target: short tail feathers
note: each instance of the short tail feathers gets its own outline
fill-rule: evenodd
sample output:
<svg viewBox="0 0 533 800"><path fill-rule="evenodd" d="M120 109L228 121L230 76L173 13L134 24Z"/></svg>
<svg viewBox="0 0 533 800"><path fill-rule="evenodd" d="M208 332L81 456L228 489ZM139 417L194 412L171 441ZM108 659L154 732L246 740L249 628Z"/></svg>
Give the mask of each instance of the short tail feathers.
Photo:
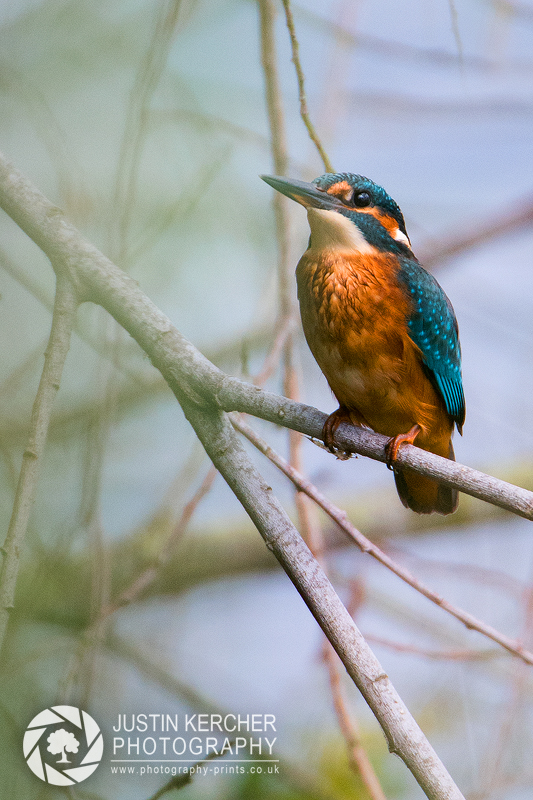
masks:
<svg viewBox="0 0 533 800"><path fill-rule="evenodd" d="M451 488L411 471L395 472L395 481L398 494L404 506L418 513L425 514L435 512L445 515L453 513L458 507L458 493L456 489ZM454 450L451 442L450 442L448 459L455 460Z"/></svg>

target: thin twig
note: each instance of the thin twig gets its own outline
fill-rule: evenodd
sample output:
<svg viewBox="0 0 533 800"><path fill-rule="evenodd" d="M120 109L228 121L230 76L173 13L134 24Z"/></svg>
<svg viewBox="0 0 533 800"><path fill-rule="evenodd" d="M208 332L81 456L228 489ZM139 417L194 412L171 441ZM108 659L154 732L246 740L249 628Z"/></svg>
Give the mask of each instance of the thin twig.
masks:
<svg viewBox="0 0 533 800"><path fill-rule="evenodd" d="M508 751L508 746L515 736L520 736L519 729L520 723L529 725L529 720L525 724L524 709L528 702L530 691L529 682L530 674L524 664L515 664L508 691L509 695L505 703L500 724L494 718L492 728L495 734L490 740L489 752L485 755L484 784L488 796L491 788L502 783L506 777L506 770L505 757ZM527 643L532 643L533 627L533 586L531 580L523 596L524 612L521 634L521 640Z"/></svg>
<svg viewBox="0 0 533 800"><path fill-rule="evenodd" d="M114 367L118 360L118 343L120 330L113 320L111 325L108 319L102 319L101 335L104 340L108 339L107 331L111 329L113 339L111 343L112 361L98 360L95 373L95 383L100 389L103 403L89 425L85 439L85 453L79 516L82 529L86 532L89 544L91 585L90 596L90 617L94 621L89 634L82 639L79 650L78 671L70 673L72 680L76 679L78 687L77 702L83 707L88 707L94 682L97 654L105 636L105 620L101 616L101 610L108 605L111 583L111 572L102 522L101 507L101 495L105 454L110 432L112 428L116 405L116 384Z"/></svg>
<svg viewBox="0 0 533 800"><path fill-rule="evenodd" d="M415 655L428 659L439 661L490 661L503 655L502 650L495 648L483 650L461 649L436 650L397 642L383 637L365 632L365 637L367 640L397 652Z"/></svg>
<svg viewBox="0 0 533 800"><path fill-rule="evenodd" d="M120 210L116 244L112 249L119 263L125 258L131 218L135 203L139 170L146 133L150 102L161 77L172 41L177 23L182 0L162 0L159 13L149 46L141 65L133 86L126 118L125 129L118 164L115 189L114 207Z"/></svg>
<svg viewBox="0 0 533 800"><path fill-rule="evenodd" d="M464 50L459 25L458 14L457 9L455 4L455 0L448 0L452 30L457 49L459 64L462 71L464 69L463 54Z"/></svg>
<svg viewBox="0 0 533 800"><path fill-rule="evenodd" d="M58 275L56 295L50 336L41 378L33 407L27 444L24 452L9 529L2 549L3 561L0 573L0 651L3 645L9 618L9 613L14 606L15 589L20 563L21 552L26 535L33 503L53 405L59 386L66 357L69 349L71 336L78 304L78 300L72 284L67 277Z"/></svg>
<svg viewBox="0 0 533 800"><path fill-rule="evenodd" d="M293 17L290 5L290 0L282 0L285 11L286 20L290 38L292 51L292 60L294 64L297 76L298 84L300 108L300 114L308 132L310 138L315 145L322 160L326 172L333 174L334 170L321 142L310 119L307 105L307 101L305 89L305 79L299 56L299 43L296 35Z"/></svg>
<svg viewBox="0 0 533 800"><path fill-rule="evenodd" d="M287 476L299 489L310 497L321 507L358 546L362 552L371 556L420 593L464 624L467 628L475 630L494 641L527 663L533 665L533 653L527 650L517 641L511 639L467 612L453 605L414 577L411 573L388 556L352 525L345 512L336 507L310 482L293 468L283 457L278 454L245 423L235 415L231 415L232 424L259 450Z"/></svg>
<svg viewBox="0 0 533 800"><path fill-rule="evenodd" d="M15 281L27 291L45 308L53 314L54 301L32 276L26 273L12 260L4 249L0 247L0 268L12 277ZM91 331L85 329L77 318L73 332L84 342L103 358L111 358L107 341L102 341L102 337L93 335ZM138 381L138 373L127 367L123 357L120 366L120 371L134 381ZM94 409L94 399L91 397L90 405ZM5 383L2 387L2 394L5 394ZM56 424L56 415L52 424Z"/></svg>
<svg viewBox="0 0 533 800"><path fill-rule="evenodd" d="M270 143L275 171L280 174L285 174L288 166L288 153L284 120L282 108L282 96L277 65L275 34L275 6L272 0L259 0L260 24L261 62L264 76L266 101L270 133Z"/></svg>
<svg viewBox="0 0 533 800"><path fill-rule="evenodd" d="M347 747L349 765L355 774L361 779L367 790L369 797L373 800L387 800L366 750L362 744L358 721L349 713L343 691L339 671L339 661L329 642L325 639L322 654L327 667L333 703L339 726ZM351 582L350 599L346 607L353 619L365 601L365 588L360 580Z"/></svg>
<svg viewBox="0 0 533 800"><path fill-rule="evenodd" d="M388 546L389 550L402 558L416 564L418 568L433 572L450 574L464 582L468 581L483 587L489 586L505 594L507 598L512 597L519 601L527 590L526 584L522 580L500 570L485 567L470 562L452 561L446 561L438 559L433 559L419 555L391 541Z"/></svg>
<svg viewBox="0 0 533 800"><path fill-rule="evenodd" d="M348 712L342 690L338 666L338 662L335 652L327 640L324 642L323 655L328 671L330 686L336 715L341 732L346 742L350 767L360 777L366 788L369 796L373 800L387 800L380 783L369 759L366 751L362 744L358 725Z"/></svg>
<svg viewBox="0 0 533 800"><path fill-rule="evenodd" d="M273 163L275 174L286 175L288 166L288 155L279 76L277 67L275 35L275 8L273 0L259 0L261 59L264 78L266 103L270 132L270 137ZM280 195L272 198L275 216L278 251L278 276L280 305L279 312L280 322L294 315L294 309L291 301L289 261L290 245L288 200L279 193L274 193Z"/></svg>
<svg viewBox="0 0 533 800"><path fill-rule="evenodd" d="M420 260L426 267L433 267L464 252L516 231L533 227L533 197L528 196L511 204L510 210L490 215L480 222L474 223L470 228L458 233L454 232L442 239L430 240L417 249L417 253Z"/></svg>
<svg viewBox="0 0 533 800"><path fill-rule="evenodd" d="M442 49L388 39L359 31L353 33L346 27L316 11L298 5L295 9L297 16L316 27L320 33L327 32L352 50L369 52L383 58L389 68L394 60L402 62L416 62L418 67L425 63L442 68L456 68L460 60L456 53L448 49ZM494 73L495 63L494 58L476 54L462 53L463 66L470 71ZM533 67L532 61L518 61L505 58L505 69L524 72L531 74ZM501 9L503 0L497 0Z"/></svg>
<svg viewBox="0 0 533 800"><path fill-rule="evenodd" d="M177 544L182 538L193 515L201 501L210 491L218 471L211 466L201 484L190 500L186 504L178 521L175 525L161 548L153 564L149 566L126 588L121 592L116 600L107 608L102 611L102 616L108 616L117 610L135 601L157 578L162 567L167 563L174 551Z"/></svg>
<svg viewBox="0 0 533 800"><path fill-rule="evenodd" d="M280 320L279 329L271 348L264 361L261 370L253 378L253 384L260 387L264 386L267 381L275 371L279 363L281 355L283 352L288 338L292 333L295 326L294 316L291 314L282 320Z"/></svg>

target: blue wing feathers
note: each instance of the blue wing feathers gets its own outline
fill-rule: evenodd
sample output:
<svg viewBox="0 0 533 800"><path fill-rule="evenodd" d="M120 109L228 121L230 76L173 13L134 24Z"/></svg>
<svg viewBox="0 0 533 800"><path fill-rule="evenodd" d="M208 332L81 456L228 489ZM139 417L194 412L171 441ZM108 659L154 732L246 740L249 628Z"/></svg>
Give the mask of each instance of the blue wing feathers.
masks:
<svg viewBox="0 0 533 800"><path fill-rule="evenodd" d="M460 431L464 422L465 410L465 402L463 389L461 380L451 380L443 376L438 373L434 373L436 382L445 401L446 407L448 412L456 422Z"/></svg>
<svg viewBox="0 0 533 800"><path fill-rule="evenodd" d="M456 318L450 302L437 281L416 261L404 259L399 273L399 277L412 301L412 311L408 321L410 337L422 352L426 368L431 379L443 398L446 409L461 431L465 416L465 402L461 374L461 355Z"/></svg>

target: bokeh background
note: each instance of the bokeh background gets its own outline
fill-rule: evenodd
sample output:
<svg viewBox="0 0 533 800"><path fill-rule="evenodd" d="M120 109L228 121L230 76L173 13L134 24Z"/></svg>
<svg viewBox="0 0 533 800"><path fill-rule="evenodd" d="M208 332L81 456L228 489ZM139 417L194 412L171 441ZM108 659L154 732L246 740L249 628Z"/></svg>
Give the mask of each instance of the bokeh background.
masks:
<svg viewBox="0 0 533 800"><path fill-rule="evenodd" d="M0 681L0 782L4 797L56 798L66 793L40 783L22 761L22 732L34 714L58 701L84 705L108 735L119 714L219 710L277 715L280 777L198 777L180 793L182 798L368 798L349 765L334 711L320 632L297 594L219 476L201 499L196 494L208 475L208 462L173 397L136 345L99 308L81 308L51 431L23 561ZM260 52L258 4L252 0L115 0L1 0L0 5L0 147L95 244L132 275L186 336L222 369L244 378L259 373L278 328L277 249L271 190L257 176L273 171ZM454 304L460 326L467 405L465 436L455 442L458 461L532 487L533 344L533 3L507 0L299 0L293 7L311 116L336 170L363 173L384 186L402 207L415 253L427 262ZM469 800L526 800L533 790L531 668L464 627L343 541L321 516L330 575L396 686ZM533 643L533 538L529 523L465 497L453 518L420 518L402 508L385 467L361 458L342 463L307 441L302 450L307 474L369 536L446 598L531 647ZM50 324L55 275L41 252L3 213L0 217L0 444L0 517L7 530L22 451ZM281 4L275 28L291 176L309 180L324 170L299 116L297 86ZM400 762L388 755L384 738L354 686L341 676L345 700L389 800L418 800L424 796ZM105 765L67 797L148 799L162 784L161 777L116 776ZM296 365L302 400L330 412L336 405L297 328ZM98 626L92 623L152 564L156 578ZM308 237L304 211L293 203L290 242L295 265ZM294 491L260 455L259 467L294 516ZM287 431L251 421L272 446L287 454ZM187 503L196 498L188 526L178 524ZM280 367L266 387L281 392Z"/></svg>

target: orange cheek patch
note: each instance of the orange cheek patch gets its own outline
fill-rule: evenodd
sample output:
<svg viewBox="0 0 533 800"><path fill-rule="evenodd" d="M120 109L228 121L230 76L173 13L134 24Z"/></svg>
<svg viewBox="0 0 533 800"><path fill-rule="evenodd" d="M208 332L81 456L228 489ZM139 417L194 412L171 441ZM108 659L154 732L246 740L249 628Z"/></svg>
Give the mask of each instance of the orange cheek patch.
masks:
<svg viewBox="0 0 533 800"><path fill-rule="evenodd" d="M385 214L375 207L373 208L361 209L357 209L358 213L367 213L373 215L394 238L394 235L399 229L397 221L389 215Z"/></svg>
<svg viewBox="0 0 533 800"><path fill-rule="evenodd" d="M335 184L328 189L327 193L334 196L339 197L344 200L347 198L350 193L353 193L353 189L347 181L342 181Z"/></svg>
<svg viewBox="0 0 533 800"><path fill-rule="evenodd" d="M357 213L365 213L373 215L378 220L394 239L409 242L409 239L400 230L397 221L389 215L384 213L376 207L371 208L357 209Z"/></svg>

